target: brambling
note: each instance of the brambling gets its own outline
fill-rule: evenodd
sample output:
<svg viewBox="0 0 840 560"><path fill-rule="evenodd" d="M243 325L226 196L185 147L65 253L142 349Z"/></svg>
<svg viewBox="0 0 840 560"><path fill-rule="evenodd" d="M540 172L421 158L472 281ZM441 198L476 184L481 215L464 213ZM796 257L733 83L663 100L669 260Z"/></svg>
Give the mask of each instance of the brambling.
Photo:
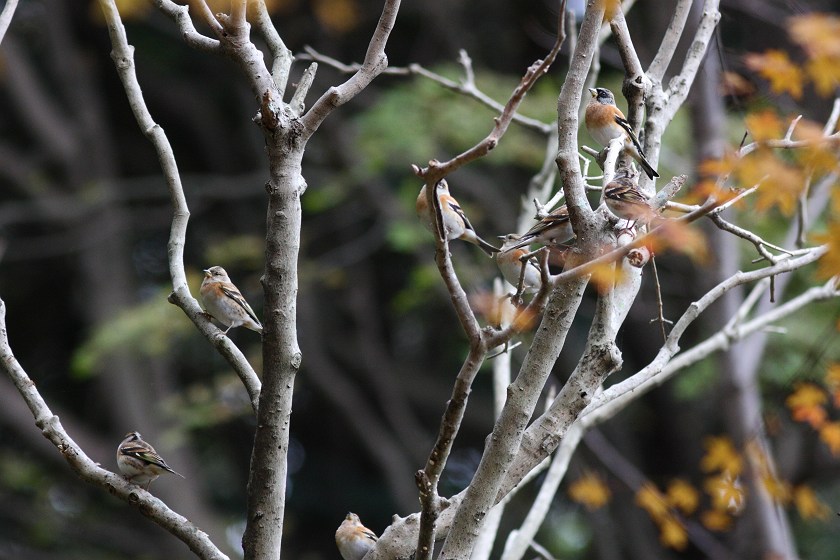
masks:
<svg viewBox="0 0 840 560"><path fill-rule="evenodd" d="M615 178L604 187L604 201L610 212L619 218L632 222L628 229L634 227L637 222L648 224L658 217L658 213L650 206L648 195L641 191L631 178L622 174L617 174Z"/></svg>
<svg viewBox="0 0 840 560"><path fill-rule="evenodd" d="M360 521L359 517L354 513L348 512L344 520L340 525L335 534L335 540L340 553L344 560L361 560L375 545L378 539L375 533L363 525Z"/></svg>
<svg viewBox="0 0 840 560"><path fill-rule="evenodd" d="M522 287L522 293L537 292L541 285L541 276L539 267L536 260L532 256L525 264L519 259L530 252L525 248L508 249L522 238L517 234L508 234L499 238L504 241L500 252L494 255L496 263L505 280L514 287L518 287L523 265L525 269Z"/></svg>
<svg viewBox="0 0 840 560"><path fill-rule="evenodd" d="M262 333L263 328L255 313L237 288L230 280L225 270L218 265L204 270L205 275L200 288L200 295L206 312L221 323L227 326L224 335L233 327L243 326L257 332Z"/></svg>
<svg viewBox="0 0 840 560"><path fill-rule="evenodd" d="M151 445L143 440L138 432L134 431L127 434L118 447L116 456L118 467L127 480L144 487L147 491L152 481L164 472L169 472L185 478L180 474L173 470Z"/></svg>
<svg viewBox="0 0 840 560"><path fill-rule="evenodd" d="M596 141L606 147L613 138L623 138L624 145L623 150L638 162L650 179L660 176L647 160L639 141L621 110L616 106L614 97L612 92L605 88L589 88L592 98L585 109L585 124L590 134Z"/></svg>
<svg viewBox="0 0 840 560"><path fill-rule="evenodd" d="M562 205L551 212L539 221L516 241L509 245L504 251L512 251L528 245L532 243L542 243L543 245L560 246L565 242L576 236L571 225L567 205Z"/></svg>
<svg viewBox="0 0 840 560"><path fill-rule="evenodd" d="M455 198L450 195L448 184L444 178L437 183L436 192L440 205L444 228L448 240L461 239L479 247L491 256L500 250L478 236L474 229ZM419 194L416 201L416 210L418 217L426 228L434 233L434 218L427 203L426 190L425 184Z"/></svg>

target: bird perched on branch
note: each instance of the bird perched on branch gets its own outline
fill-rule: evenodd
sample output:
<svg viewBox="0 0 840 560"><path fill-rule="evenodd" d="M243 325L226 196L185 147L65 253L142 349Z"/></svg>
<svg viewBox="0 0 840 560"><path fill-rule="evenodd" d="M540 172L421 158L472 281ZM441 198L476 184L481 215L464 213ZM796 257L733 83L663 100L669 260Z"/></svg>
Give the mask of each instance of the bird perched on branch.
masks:
<svg viewBox="0 0 840 560"><path fill-rule="evenodd" d="M660 176L647 160L639 141L621 110L616 106L614 97L612 92L605 88L589 88L592 98L585 109L585 124L591 136L598 142L606 147L613 138L623 138L624 145L623 150L638 162L650 179Z"/></svg>
<svg viewBox="0 0 840 560"><path fill-rule="evenodd" d="M632 222L630 228L634 227L637 221L647 225L660 216L650 205L648 195L641 191L633 180L626 173L617 173L614 179L607 184L604 189L604 201L608 209L617 217Z"/></svg>
<svg viewBox="0 0 840 560"><path fill-rule="evenodd" d="M230 280L226 271L220 266L214 266L203 271L205 275L200 288L200 296L206 312L221 323L227 326L224 335L232 328L242 326L262 334L263 328L255 313L237 288Z"/></svg>
<svg viewBox="0 0 840 560"><path fill-rule="evenodd" d="M508 234L499 238L504 242L500 252L493 256L497 265L505 280L514 287L518 287L523 265L525 269L522 289L522 293L537 292L541 285L541 279L540 268L533 256L524 263L519 259L530 252L525 248L519 248L508 250L511 246L516 244L522 237L517 234Z"/></svg>
<svg viewBox="0 0 840 560"><path fill-rule="evenodd" d="M520 236L519 240L512 243L503 250L507 252L515 250L533 243L540 243L544 245L555 246L559 246L563 243L573 238L575 234L572 228L567 207L566 205L562 205L548 214L524 234Z"/></svg>
<svg viewBox="0 0 840 560"><path fill-rule="evenodd" d="M184 478L181 474L173 470L151 445L143 440L138 432L134 431L127 434L118 447L116 456L118 467L128 480L143 487L147 490L152 482L164 472L169 472Z"/></svg>
<svg viewBox="0 0 840 560"><path fill-rule="evenodd" d="M366 555L368 551L374 547L378 539L375 533L363 525L360 521L359 517L354 513L348 512L344 520L340 525L335 534L335 541L341 555L344 560L360 560Z"/></svg>
<svg viewBox="0 0 840 560"><path fill-rule="evenodd" d="M461 239L479 247L491 256L500 250L478 236L474 229L455 198L450 195L448 184L445 179L441 179L436 186L436 193L439 200L444 229L448 240ZM418 217L426 228L435 233L435 220L433 214L434 209L429 207L426 192L426 185L424 185L419 194L416 201L416 210Z"/></svg>

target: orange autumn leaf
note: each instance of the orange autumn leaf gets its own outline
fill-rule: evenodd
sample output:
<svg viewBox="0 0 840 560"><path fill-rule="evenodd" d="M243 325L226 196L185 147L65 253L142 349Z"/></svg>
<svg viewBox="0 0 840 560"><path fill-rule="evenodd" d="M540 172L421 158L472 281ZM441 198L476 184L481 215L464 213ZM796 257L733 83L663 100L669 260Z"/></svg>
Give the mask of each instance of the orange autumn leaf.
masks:
<svg viewBox="0 0 840 560"><path fill-rule="evenodd" d="M637 492L635 498L635 504L647 512L650 517L658 522L664 519L670 515L668 505L665 498L653 484L649 483L645 483Z"/></svg>
<svg viewBox="0 0 840 560"><path fill-rule="evenodd" d="M605 293L611 289L614 285L623 281L625 274L621 267L615 267L615 263L602 263L594 266L591 270L591 275L590 279L600 293Z"/></svg>
<svg viewBox="0 0 840 560"><path fill-rule="evenodd" d="M730 439L724 436L720 437L710 437L705 438L704 445L706 449L706 453L701 460L701 469L706 472L711 472L718 471L723 473L727 473L733 477L737 477L742 471L743 463L742 458L733 445Z"/></svg>
<svg viewBox="0 0 840 560"><path fill-rule="evenodd" d="M801 422L806 422L816 429L823 425L827 416L824 406L828 399L827 395L822 388L813 383L798 383L793 393L788 396L785 401L786 405L791 411L791 415L794 420Z"/></svg>
<svg viewBox="0 0 840 560"><path fill-rule="evenodd" d="M602 507L608 503L611 497L611 493L606 484L598 474L593 472L588 472L570 485L568 492L572 500L585 506L588 510L592 511Z"/></svg>
<svg viewBox="0 0 840 560"><path fill-rule="evenodd" d="M745 495L745 491L739 481L735 478L725 473L717 476L707 478L704 485L704 489L711 499L713 507L718 510L733 513L740 511L743 506Z"/></svg>
<svg viewBox="0 0 840 560"><path fill-rule="evenodd" d="M801 485L795 488L793 494L794 503L800 516L804 519L827 519L831 509L824 503L819 498L813 490L809 486Z"/></svg>
<svg viewBox="0 0 840 560"><path fill-rule="evenodd" d="M832 455L836 457L840 455L840 422L836 421L832 421L824 424L819 430L819 436L822 441L827 444Z"/></svg>
<svg viewBox="0 0 840 560"><path fill-rule="evenodd" d="M696 262L702 264L708 261L709 252L706 240L701 230L686 223L671 220L667 220L656 225L661 228L651 237L649 245L652 251L656 253L666 250L672 250L686 255Z"/></svg>
<svg viewBox="0 0 840 560"><path fill-rule="evenodd" d="M621 0L601 0L604 4L604 21L607 22L612 20L620 9L621 5Z"/></svg>
<svg viewBox="0 0 840 560"><path fill-rule="evenodd" d="M688 542L688 537L687 530L680 521L672 516L663 519L659 525L660 531L660 541L663 546L678 550L684 550Z"/></svg>
<svg viewBox="0 0 840 560"><path fill-rule="evenodd" d="M823 381L830 390L833 391L840 389L840 362L833 362L826 368L826 372L823 378Z"/></svg>
<svg viewBox="0 0 840 560"><path fill-rule="evenodd" d="M774 111L769 108L764 110L755 112L748 114L745 118L745 124L747 129L754 140L759 142L768 140L781 138L784 134L782 121Z"/></svg>
<svg viewBox="0 0 840 560"><path fill-rule="evenodd" d="M674 479L668 486L666 493L666 497L668 504L686 515L692 515L699 505L700 495L693 485L686 481L681 479Z"/></svg>
<svg viewBox="0 0 840 560"><path fill-rule="evenodd" d="M816 276L821 279L828 279L840 274L840 221L836 221L829 224L827 233L814 236L815 242L828 245L828 251L818 262Z"/></svg>
<svg viewBox="0 0 840 560"><path fill-rule="evenodd" d="M818 94L824 97L828 97L834 93L840 83L840 58L833 56L817 55L806 63L805 68L808 75L811 79Z"/></svg>
<svg viewBox="0 0 840 560"><path fill-rule="evenodd" d="M756 91L755 85L739 74L730 71L726 71L721 74L720 94L725 95L739 97L744 97L753 95Z"/></svg>
<svg viewBox="0 0 840 560"><path fill-rule="evenodd" d="M787 504L791 498L791 488L789 483L779 479L768 472L766 472L762 475L761 480L765 489L770 496L776 503L783 504Z"/></svg>
<svg viewBox="0 0 840 560"><path fill-rule="evenodd" d="M816 12L789 18L789 35L797 43L812 57L819 56L840 57L840 18L834 15Z"/></svg>
<svg viewBox="0 0 840 560"><path fill-rule="evenodd" d="M701 175L719 178L730 174L735 168L738 161L738 157L733 151L728 150L722 158L715 158L705 160L698 165L698 170Z"/></svg>
<svg viewBox="0 0 840 560"><path fill-rule="evenodd" d="M804 79L804 74L799 65L790 60L787 54L783 51L771 49L762 54L754 53L748 54L745 58L745 62L748 67L769 81L772 92L779 94L788 93L794 98L799 99L802 95Z"/></svg>
<svg viewBox="0 0 840 560"><path fill-rule="evenodd" d="M729 514L724 511L714 509L712 510L708 510L703 512L700 517L701 522L708 530L721 532L727 530L731 527L733 519Z"/></svg>
<svg viewBox="0 0 840 560"><path fill-rule="evenodd" d="M790 215L795 211L798 199L805 185L805 177L802 170L783 161L774 152L764 149L760 149L744 157L736 168L735 174L740 185L747 188L757 185L761 185L756 194L756 210L763 211L776 206L784 215Z"/></svg>

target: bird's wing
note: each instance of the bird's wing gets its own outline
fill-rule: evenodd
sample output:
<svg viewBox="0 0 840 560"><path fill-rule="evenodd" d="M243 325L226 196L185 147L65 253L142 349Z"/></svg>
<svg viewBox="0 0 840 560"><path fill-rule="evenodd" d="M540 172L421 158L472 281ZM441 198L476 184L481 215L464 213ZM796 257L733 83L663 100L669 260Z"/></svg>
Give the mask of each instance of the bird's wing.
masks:
<svg viewBox="0 0 840 560"><path fill-rule="evenodd" d="M627 133L636 149L643 158L647 158L646 157L638 139L633 130L629 122L625 118L615 115L615 120Z"/></svg>
<svg viewBox="0 0 840 560"><path fill-rule="evenodd" d="M239 291L233 285L222 285L221 288L225 295L233 300L245 310L251 319L255 321L258 325L261 324L252 308L250 306Z"/></svg>

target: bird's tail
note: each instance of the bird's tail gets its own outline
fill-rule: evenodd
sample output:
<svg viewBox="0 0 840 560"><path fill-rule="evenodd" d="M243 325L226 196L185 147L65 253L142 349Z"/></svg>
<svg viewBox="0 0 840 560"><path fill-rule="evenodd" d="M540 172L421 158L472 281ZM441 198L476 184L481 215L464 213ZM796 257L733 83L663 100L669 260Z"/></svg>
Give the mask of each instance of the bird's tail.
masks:
<svg viewBox="0 0 840 560"><path fill-rule="evenodd" d="M637 160L640 165L643 169L649 178L652 179L660 176L654 168L653 168L642 153Z"/></svg>
<svg viewBox="0 0 840 560"><path fill-rule="evenodd" d="M500 249L494 246L487 242L477 235L475 235L476 244L490 256L492 257L494 254L500 252Z"/></svg>

